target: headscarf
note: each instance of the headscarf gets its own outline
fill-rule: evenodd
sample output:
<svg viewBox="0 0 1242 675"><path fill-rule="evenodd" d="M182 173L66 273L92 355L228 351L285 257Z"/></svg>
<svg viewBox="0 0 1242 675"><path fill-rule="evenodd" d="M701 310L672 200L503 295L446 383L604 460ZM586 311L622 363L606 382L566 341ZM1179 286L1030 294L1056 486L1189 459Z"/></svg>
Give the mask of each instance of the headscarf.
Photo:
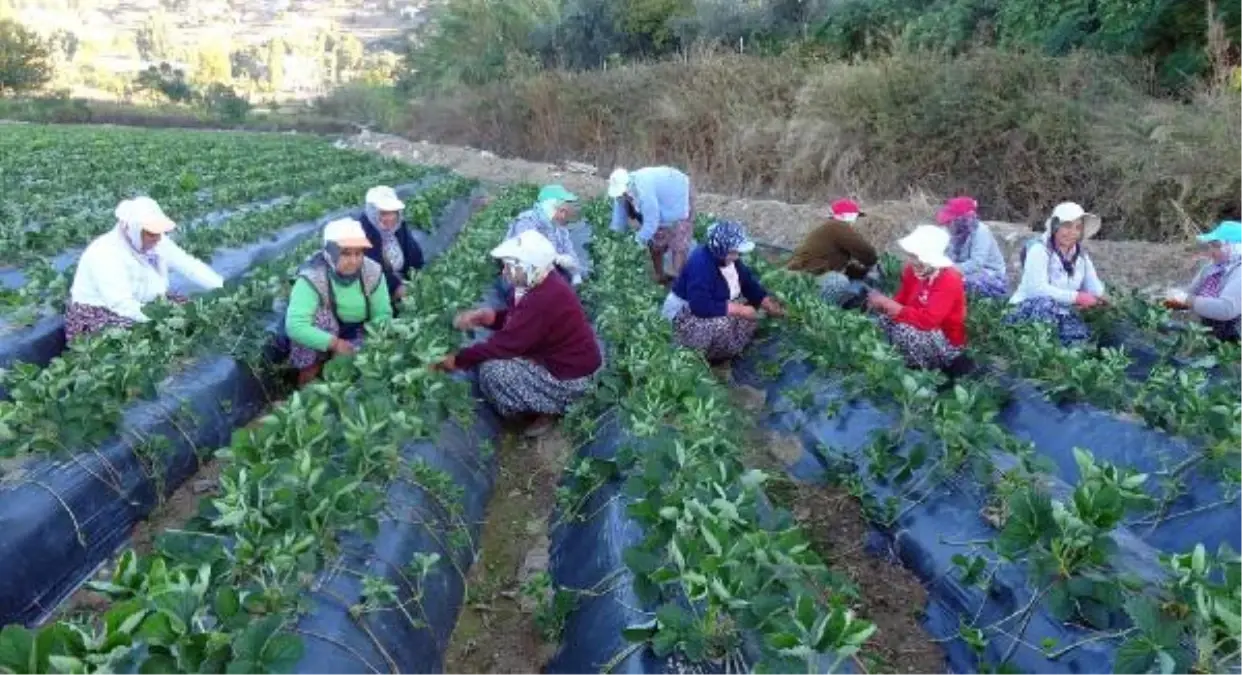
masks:
<svg viewBox="0 0 1242 675"><path fill-rule="evenodd" d="M352 274L346 275L339 272L338 267L343 248L336 242L326 242L322 252L323 259L327 262L329 273L333 280L342 284L349 284L359 279L361 274L361 266Z"/></svg>
<svg viewBox="0 0 1242 675"><path fill-rule="evenodd" d="M1082 252L1082 239L1076 242L1072 250L1068 255L1063 253L1056 244L1055 239L1056 232L1067 223L1052 217L1047 224L1048 228L1045 237L1045 243L1050 252L1056 256L1066 274L1072 277L1079 257Z"/></svg>
<svg viewBox="0 0 1242 675"><path fill-rule="evenodd" d="M1230 272L1242 263L1242 243L1222 243L1221 246L1229 253L1224 261L1214 263L1206 269L1193 294L1204 297L1218 297L1224 285L1224 281Z"/></svg>
<svg viewBox="0 0 1242 675"><path fill-rule="evenodd" d="M952 220L948 227L950 235L950 244L946 254L955 262L960 263L968 256L969 243L980 223L976 213L958 217Z"/></svg>
<svg viewBox="0 0 1242 675"><path fill-rule="evenodd" d="M156 270L160 270L160 259L155 247L144 251L142 238L143 230L141 224L134 222L127 222L118 220L116 227L120 236L124 239L136 256Z"/></svg>
<svg viewBox="0 0 1242 675"><path fill-rule="evenodd" d="M744 227L738 222L721 220L712 225L707 234L706 248L718 261L723 261L730 252L736 251L749 241Z"/></svg>

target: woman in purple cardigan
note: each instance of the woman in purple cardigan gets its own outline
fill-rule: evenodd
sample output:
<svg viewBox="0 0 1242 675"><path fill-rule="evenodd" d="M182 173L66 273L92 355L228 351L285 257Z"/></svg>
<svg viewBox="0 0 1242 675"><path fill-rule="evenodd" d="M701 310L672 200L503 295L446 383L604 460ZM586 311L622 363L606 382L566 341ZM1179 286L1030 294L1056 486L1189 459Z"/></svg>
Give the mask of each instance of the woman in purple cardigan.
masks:
<svg viewBox="0 0 1242 675"><path fill-rule="evenodd" d="M754 244L748 238L742 225L729 221L718 221L709 230L706 243L691 254L665 301L663 315L673 321L675 338L679 344L703 353L708 362L726 361L738 356L751 340L757 327L758 310L762 309L774 316L784 316L784 309L760 284L746 265L739 259L741 254L753 250Z"/></svg>

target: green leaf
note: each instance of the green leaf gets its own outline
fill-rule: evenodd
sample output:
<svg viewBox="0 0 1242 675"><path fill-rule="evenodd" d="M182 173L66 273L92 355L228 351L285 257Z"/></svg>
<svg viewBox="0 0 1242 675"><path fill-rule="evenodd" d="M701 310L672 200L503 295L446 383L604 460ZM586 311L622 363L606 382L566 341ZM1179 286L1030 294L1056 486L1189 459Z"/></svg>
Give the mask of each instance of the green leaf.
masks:
<svg viewBox="0 0 1242 675"><path fill-rule="evenodd" d="M230 586L222 586L217 592L214 605L214 610L218 618L226 621L241 613L241 603L238 595L235 589Z"/></svg>
<svg viewBox="0 0 1242 675"><path fill-rule="evenodd" d="M1117 650L1113 673L1146 673L1151 670L1156 658L1156 647L1149 641L1144 638L1136 638L1125 641Z"/></svg>
<svg viewBox="0 0 1242 675"><path fill-rule="evenodd" d="M1173 648L1177 646L1180 640L1181 627L1178 622L1163 614L1158 601L1153 597L1136 595L1129 598L1124 604L1124 608L1134 627L1140 630L1153 644L1166 648Z"/></svg>
<svg viewBox="0 0 1242 675"><path fill-rule="evenodd" d="M632 643L648 642L655 634L657 630L655 622L651 621L643 624L637 624L628 626L622 630L622 634L625 639Z"/></svg>
<svg viewBox="0 0 1242 675"><path fill-rule="evenodd" d="M682 629L692 623L692 619L688 613L682 607L667 602L656 611L656 619L661 629L665 628Z"/></svg>
<svg viewBox="0 0 1242 675"><path fill-rule="evenodd" d="M637 546L625 550L623 554L623 560L630 569L637 575L647 575L652 573L662 565L662 561L659 555Z"/></svg>
<svg viewBox="0 0 1242 675"><path fill-rule="evenodd" d="M303 640L298 636L286 633L274 636L268 643L263 652L262 666L264 671L270 673L289 673L293 671L304 652Z"/></svg>
<svg viewBox="0 0 1242 675"><path fill-rule="evenodd" d="M134 634L135 639L159 646L169 646L175 644L179 636L178 632L174 630L171 619L166 613L158 612L148 615Z"/></svg>
<svg viewBox="0 0 1242 675"><path fill-rule="evenodd" d="M35 641L33 633L23 626L16 624L9 624L0 631L0 669L15 673L23 673L30 672L30 666L33 656Z"/></svg>
<svg viewBox="0 0 1242 675"><path fill-rule="evenodd" d="M199 600L190 590L173 590L157 595L151 599L155 609L169 617L172 630L179 635L185 634L192 624L194 615L199 607Z"/></svg>

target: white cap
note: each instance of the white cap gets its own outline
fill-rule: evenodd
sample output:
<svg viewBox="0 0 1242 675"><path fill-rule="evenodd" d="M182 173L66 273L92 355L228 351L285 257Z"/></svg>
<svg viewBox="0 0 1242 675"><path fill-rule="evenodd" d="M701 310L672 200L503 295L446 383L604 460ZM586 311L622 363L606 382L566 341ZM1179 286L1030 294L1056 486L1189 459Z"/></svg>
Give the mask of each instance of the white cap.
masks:
<svg viewBox="0 0 1242 675"><path fill-rule="evenodd" d="M147 196L142 196L120 202L115 211L115 217L119 222L139 225L144 231L154 234L164 234L174 229L176 225L163 211L156 201Z"/></svg>
<svg viewBox="0 0 1242 675"><path fill-rule="evenodd" d="M623 168L617 168L612 173L609 178L608 192L607 193L609 197L614 199L619 198L628 190L630 178L629 172Z"/></svg>
<svg viewBox="0 0 1242 675"><path fill-rule="evenodd" d="M349 218L333 220L325 225L323 235L324 244L334 243L343 248L359 248L368 249L372 247L359 221Z"/></svg>
<svg viewBox="0 0 1242 675"><path fill-rule="evenodd" d="M1055 207L1051 216L1045 224L1046 230L1050 230L1053 219L1060 223L1072 222L1083 218L1083 239L1089 239L1099 232L1101 221L1097 215L1086 212L1082 206L1074 202L1062 202Z"/></svg>
<svg viewBox="0 0 1242 675"><path fill-rule="evenodd" d="M497 247L491 251L491 256L498 259L515 261L519 264L539 270L549 269L557 258L557 252L554 245L543 235L535 230L527 230L514 237L505 240Z"/></svg>
<svg viewBox="0 0 1242 675"><path fill-rule="evenodd" d="M400 200L393 188L386 186L378 186L370 189L366 194L365 202L374 207L379 211L386 212L403 210L405 206L404 202Z"/></svg>
<svg viewBox="0 0 1242 675"><path fill-rule="evenodd" d="M953 267L953 262L945 253L950 243L950 234L945 228L932 225L919 225L909 235L899 240L898 244L903 250L912 255L924 264L939 269Z"/></svg>

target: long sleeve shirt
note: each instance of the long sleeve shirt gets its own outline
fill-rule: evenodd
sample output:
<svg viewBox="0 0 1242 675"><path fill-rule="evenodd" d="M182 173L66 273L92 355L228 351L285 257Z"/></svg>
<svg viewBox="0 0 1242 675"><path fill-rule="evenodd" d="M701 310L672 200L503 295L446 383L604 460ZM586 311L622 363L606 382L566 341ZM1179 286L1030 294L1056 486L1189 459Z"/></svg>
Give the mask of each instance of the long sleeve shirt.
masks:
<svg viewBox="0 0 1242 675"><path fill-rule="evenodd" d="M552 223L535 209L531 209L522 212L511 222L504 239L511 239L526 231L534 230L545 236L554 246L558 255L567 255L577 260L577 253L570 235L568 228Z"/></svg>
<svg viewBox="0 0 1242 675"><path fill-rule="evenodd" d="M875 248L858 232L847 223L830 219L808 234L795 251L786 268L792 271L805 272L818 276L831 271L844 272L851 278L860 279L877 263L878 257ZM851 268L850 262L857 262L857 268Z"/></svg>
<svg viewBox="0 0 1242 675"><path fill-rule="evenodd" d="M1190 302L1192 311L1199 317L1215 321L1231 321L1242 315L1242 266L1237 266L1227 272L1216 297L1193 295L1198 291L1207 272L1212 266L1204 266L1191 285L1192 295Z"/></svg>
<svg viewBox="0 0 1242 675"><path fill-rule="evenodd" d="M690 198L691 186L689 176L674 167L661 166L637 169L631 173L631 192L634 198L636 211L640 215L641 225L636 237L640 244L648 243L660 227L686 220L690 215ZM614 200L613 216L611 226L614 231L623 231L629 219L624 196Z"/></svg>
<svg viewBox="0 0 1242 675"><path fill-rule="evenodd" d="M108 309L120 316L139 322L145 322L149 320L142 310L144 305L168 293L169 287L169 270L175 270L199 287L212 291L223 286L224 279L206 264L188 254L166 235L151 250L158 258L158 264L152 265L133 249L118 228L98 237L88 245L79 259L69 297L75 303Z"/></svg>
<svg viewBox="0 0 1242 675"><path fill-rule="evenodd" d="M578 298L567 281L560 274L549 274L543 281L526 292L519 303L509 302L509 309L497 310L492 326L495 331L487 340L461 350L456 357L456 367L467 370L489 360L525 358L547 369L551 375L559 380L577 379L594 374L602 366L602 357L594 331Z"/></svg>
<svg viewBox="0 0 1242 675"><path fill-rule="evenodd" d="M1090 257L1084 253L1080 253L1075 262L1072 274L1066 272L1059 258L1050 251L1046 239L1027 246L1022 276L1017 289L1010 300L1010 304L1017 304L1032 298L1048 297L1061 304L1070 305L1076 301L1078 291L1084 291L1098 296L1105 294L1105 288L1098 276Z"/></svg>
<svg viewBox="0 0 1242 675"><path fill-rule="evenodd" d="M672 288L673 293L687 303L694 316L702 318L726 316L733 294L728 280L723 273L719 262L705 247L700 246L692 252ZM759 306L768 294L746 265L739 260L734 263L740 293L750 305Z"/></svg>
<svg viewBox="0 0 1242 675"><path fill-rule="evenodd" d="M955 266L965 276L972 276L981 272L987 272L997 275L1003 280L1006 276L1006 265L1004 255L992 231L984 223L979 223L971 237L962 260L955 260Z"/></svg>
<svg viewBox="0 0 1242 675"><path fill-rule="evenodd" d="M321 300L319 293L307 279L299 277L293 287L286 312L286 331L291 341L316 351L327 352L336 336L313 325L315 316L319 309ZM349 323L365 323L369 326L384 324L392 319L392 306L386 282L377 284L370 297L371 317L367 320L367 303L364 297L362 280L341 284L331 280L339 320Z"/></svg>
<svg viewBox="0 0 1242 675"><path fill-rule="evenodd" d="M900 285L894 300L903 307L893 318L895 322L909 325L921 331L941 330L951 345L962 347L966 341L965 319L967 306L963 276L954 267L941 270L930 280L919 278L908 264L903 270Z"/></svg>

